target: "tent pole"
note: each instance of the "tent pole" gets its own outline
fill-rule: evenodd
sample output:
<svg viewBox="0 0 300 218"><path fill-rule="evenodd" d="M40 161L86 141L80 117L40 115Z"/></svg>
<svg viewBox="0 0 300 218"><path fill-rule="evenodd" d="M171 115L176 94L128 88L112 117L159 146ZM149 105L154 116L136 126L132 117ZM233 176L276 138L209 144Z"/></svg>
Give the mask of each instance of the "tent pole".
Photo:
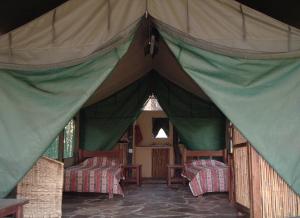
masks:
<svg viewBox="0 0 300 218"><path fill-rule="evenodd" d="M58 160L62 162L63 162L64 156L64 127L63 130L60 132L59 137L59 147Z"/></svg>
<svg viewBox="0 0 300 218"><path fill-rule="evenodd" d="M260 186L260 171L259 160L259 156L256 150L248 143L248 154L249 168L250 188L249 192L250 196L250 217L253 218L263 218L262 211L261 193Z"/></svg>
<svg viewBox="0 0 300 218"><path fill-rule="evenodd" d="M78 163L79 161L79 151L80 135L80 113L78 112L75 117L75 145L73 152L74 154L75 163Z"/></svg>

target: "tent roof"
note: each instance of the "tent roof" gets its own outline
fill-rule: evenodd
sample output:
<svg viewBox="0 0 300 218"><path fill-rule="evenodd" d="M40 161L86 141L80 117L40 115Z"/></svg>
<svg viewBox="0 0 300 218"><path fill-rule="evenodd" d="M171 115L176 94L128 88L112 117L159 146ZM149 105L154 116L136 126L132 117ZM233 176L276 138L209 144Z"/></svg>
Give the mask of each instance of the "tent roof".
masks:
<svg viewBox="0 0 300 218"><path fill-rule="evenodd" d="M228 1L194 0L167 0L163 1L155 0L92 0L82 1L70 0L42 16L0 37L0 67L15 69L41 69L75 65L91 58L104 50L110 50L122 43L133 32L137 30L134 40L129 50L111 74L88 101L86 105L94 103L108 96L140 78L152 69L154 69L169 80L204 99L209 99L199 87L182 69L173 56L164 42L160 39L158 55L153 58L144 55L145 44L149 38L149 21L143 18L145 14L152 15L151 21L158 27L171 34L180 35L184 40L203 48L217 52L251 58L258 55L268 57L283 55L294 55L300 51L300 31L241 4L233 0Z"/></svg>
<svg viewBox="0 0 300 218"><path fill-rule="evenodd" d="M155 0L92 0L82 1L70 0L57 8L34 20L0 37L0 63L2 67L16 68L20 67L37 68L72 65L79 62L108 45L115 46L115 42L135 27L146 11L155 19L157 26L164 24L171 28L207 45L212 45L222 50L228 49L245 53L285 53L300 50L300 31L241 4L233 0L222 0L218 1L204 0L199 1L195 0L167 0L163 1Z"/></svg>
<svg viewBox="0 0 300 218"><path fill-rule="evenodd" d="M29 0L25 1L13 0L2 0L3 2L2 6L0 9L0 35L8 32L18 27L23 25L53 9L57 7L68 0L45 0L41 1ZM273 1L271 4L269 1L253 0L235 0L267 15L295 27L300 28L300 17L298 12L298 8L300 8L300 1ZM18 7L15 6L18 5Z"/></svg>
<svg viewBox="0 0 300 218"><path fill-rule="evenodd" d="M95 103L109 96L127 86L145 75L153 69L160 73L163 76L174 83L190 92L195 94L205 100L210 100L202 90L183 70L163 40L159 40L158 53L153 58L149 55L144 55L144 46L148 39L148 30L147 22L143 22L136 34L133 42L127 52L110 75L87 102L85 106Z"/></svg>

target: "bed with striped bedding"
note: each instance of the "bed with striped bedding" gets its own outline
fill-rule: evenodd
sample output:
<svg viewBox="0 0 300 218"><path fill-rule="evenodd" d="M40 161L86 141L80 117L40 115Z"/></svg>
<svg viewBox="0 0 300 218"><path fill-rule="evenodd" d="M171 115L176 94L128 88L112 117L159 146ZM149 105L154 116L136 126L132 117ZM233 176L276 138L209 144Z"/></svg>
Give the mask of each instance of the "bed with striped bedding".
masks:
<svg viewBox="0 0 300 218"><path fill-rule="evenodd" d="M210 159L203 159L199 160L195 160L191 162L184 165L184 169L181 175L189 180L189 186L193 195L195 196L199 196L209 192L228 192L229 186L229 167L225 164L219 161Z"/></svg>
<svg viewBox="0 0 300 218"><path fill-rule="evenodd" d="M64 180L64 192L83 192L104 193L108 193L110 198L115 194L122 195L124 198L124 194L119 182L122 178L122 168L118 161L105 157L93 157L87 159L78 165L70 167L65 169Z"/></svg>

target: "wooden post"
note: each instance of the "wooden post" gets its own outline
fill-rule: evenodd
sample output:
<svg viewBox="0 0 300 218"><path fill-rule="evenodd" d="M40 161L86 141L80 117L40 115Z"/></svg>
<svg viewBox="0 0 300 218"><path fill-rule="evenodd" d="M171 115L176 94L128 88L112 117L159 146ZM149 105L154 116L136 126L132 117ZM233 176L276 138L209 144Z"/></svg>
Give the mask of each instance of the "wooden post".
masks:
<svg viewBox="0 0 300 218"><path fill-rule="evenodd" d="M62 162L63 162L64 156L64 128L59 135L59 147L58 152L59 150L58 155L58 160Z"/></svg>
<svg viewBox="0 0 300 218"><path fill-rule="evenodd" d="M140 167L141 166L137 165L136 170L136 183L139 187L140 185Z"/></svg>
<svg viewBox="0 0 300 218"><path fill-rule="evenodd" d="M184 145L183 149L182 160L182 165L184 165L187 161L186 152L186 148Z"/></svg>
<svg viewBox="0 0 300 218"><path fill-rule="evenodd" d="M234 182L235 184L234 175L233 154L229 153L228 156L229 175L229 199L230 203L234 203L235 202L234 195Z"/></svg>
<svg viewBox="0 0 300 218"><path fill-rule="evenodd" d="M168 165L168 173L167 182L167 186L170 186L171 184L171 169Z"/></svg>
<svg viewBox="0 0 300 218"><path fill-rule="evenodd" d="M74 156L75 160L75 163L78 163L79 161L79 152L80 136L80 113L78 112L75 117L75 147L73 151Z"/></svg>
<svg viewBox="0 0 300 218"><path fill-rule="evenodd" d="M260 174L259 159L259 155L253 147L248 143L248 152L249 168L250 188L249 192L250 196L250 217L253 218L261 218L263 217L262 212L262 202L260 186Z"/></svg>
<svg viewBox="0 0 300 218"><path fill-rule="evenodd" d="M23 210L23 205L19 205L21 206L18 206L15 217L18 218L23 218L24 217Z"/></svg>
<svg viewBox="0 0 300 218"><path fill-rule="evenodd" d="M227 149L226 147L223 151L223 160L226 165L228 162L228 156Z"/></svg>
<svg viewBox="0 0 300 218"><path fill-rule="evenodd" d="M174 159L175 157L174 163L170 163L172 164L176 164L175 165L179 164L183 164L183 160L181 152L180 152L178 133L174 125L173 126L173 147ZM181 170L177 169L175 169L174 172L174 176L177 177L181 177Z"/></svg>

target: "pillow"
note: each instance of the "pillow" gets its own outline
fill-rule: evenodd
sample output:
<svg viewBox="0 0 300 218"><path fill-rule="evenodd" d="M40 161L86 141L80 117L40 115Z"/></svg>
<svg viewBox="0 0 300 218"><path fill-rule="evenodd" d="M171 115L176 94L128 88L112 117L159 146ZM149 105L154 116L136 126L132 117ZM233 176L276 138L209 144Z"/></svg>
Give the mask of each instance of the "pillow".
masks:
<svg viewBox="0 0 300 218"><path fill-rule="evenodd" d="M118 160L106 157L94 157L84 160L81 164L82 166L87 167L102 167L115 166L119 165L119 161Z"/></svg>
<svg viewBox="0 0 300 218"><path fill-rule="evenodd" d="M189 165L196 166L208 167L217 166L223 166L221 167L228 166L222 162L216 160L210 159L200 159L198 160L193 160L193 161L189 163Z"/></svg>

